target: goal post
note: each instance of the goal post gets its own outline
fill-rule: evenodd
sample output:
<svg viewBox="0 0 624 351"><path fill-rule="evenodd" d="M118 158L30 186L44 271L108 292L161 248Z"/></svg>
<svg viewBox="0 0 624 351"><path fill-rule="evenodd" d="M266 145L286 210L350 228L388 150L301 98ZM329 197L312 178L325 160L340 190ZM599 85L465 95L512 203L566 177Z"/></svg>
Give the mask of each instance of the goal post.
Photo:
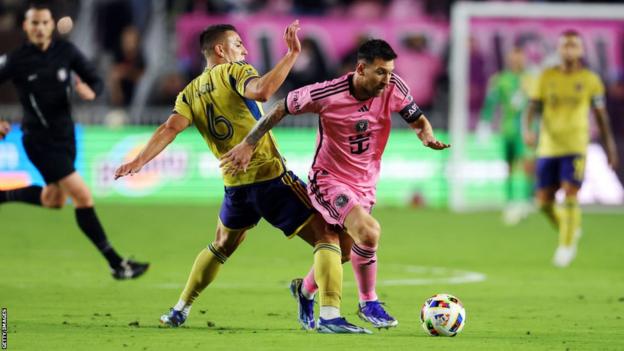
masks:
<svg viewBox="0 0 624 351"><path fill-rule="evenodd" d="M475 116L470 107L470 40L481 40L475 33L479 23L490 20L491 31L497 31L498 39L502 36L503 40L489 40L496 46L505 45L505 39L519 34L513 31L538 31L542 28L547 31L552 39L555 31L561 32L564 27L575 26L584 38L589 37L596 42L588 52L590 68L602 74L609 74L604 65L610 64L616 70L624 61L621 53L622 47L617 48L615 43L610 43L609 38L618 38L618 45L624 32L624 5L616 4L568 4L473 2L458 2L453 6L451 16L450 67L450 85L449 132L452 145L448 168L449 188L449 203L451 210L460 211L501 208L504 204L502 197L474 196L478 191L480 183L497 181L501 183L507 176L506 166L500 162L483 162L475 152L467 149L473 136L469 127L470 119L474 123ZM605 200L594 194L584 196L588 199L593 196L595 203L621 204L624 199L624 190L612 171L606 179L612 182L614 190L605 192ZM604 163L600 148L591 148L589 158ZM491 61L496 58L489 57L484 64L493 73ZM550 45L551 52L556 46ZM596 191L596 187L590 187L592 191ZM500 55L496 59L500 62Z"/></svg>

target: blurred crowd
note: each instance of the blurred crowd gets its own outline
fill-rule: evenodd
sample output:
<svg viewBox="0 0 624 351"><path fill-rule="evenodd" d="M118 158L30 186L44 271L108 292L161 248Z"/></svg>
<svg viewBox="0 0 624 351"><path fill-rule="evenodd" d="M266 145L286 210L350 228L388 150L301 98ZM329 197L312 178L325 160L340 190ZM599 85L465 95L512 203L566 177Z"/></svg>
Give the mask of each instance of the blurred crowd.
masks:
<svg viewBox="0 0 624 351"><path fill-rule="evenodd" d="M100 102L126 111L132 106L139 86L156 58L165 60L149 83L147 98L143 101L149 105L171 106L177 93L204 68L201 55L196 49L190 59L179 54L176 32L177 18L190 15L217 16L230 15L236 17L269 15L274 17L315 16L361 20L421 18L448 27L451 6L457 1L447 0L95 0L91 1L67 0L50 0L56 17L69 16L80 21L87 3L91 4L88 15L94 24L87 40L92 42L93 49L87 52L95 62L106 81L107 89ZM399 65L396 69L417 93L417 101L424 110L441 117L432 119L436 127L446 127L448 107L448 37L434 49L433 40L427 33L413 32L400 38L401 62L409 62L410 69L404 69ZM352 70L355 62L355 53L359 43L367 37L361 35L354 39L351 49L332 59L318 38L302 36L302 53L283 87L282 92L314 82L328 79ZM16 47L23 41L21 26L23 14L29 2L21 0L0 0L0 55ZM482 104L489 72L484 71L483 55L476 41L470 41L470 109L477 112ZM624 111L624 79L620 73L607 77L609 102L615 116ZM167 47L158 47L147 40L153 21L165 22ZM16 102L16 96L9 84L1 84L0 89L0 103ZM624 135L624 124L617 118L613 126ZM163 16L154 16L156 5L160 5ZM84 34L73 31L71 39ZM262 72L268 65L258 67Z"/></svg>

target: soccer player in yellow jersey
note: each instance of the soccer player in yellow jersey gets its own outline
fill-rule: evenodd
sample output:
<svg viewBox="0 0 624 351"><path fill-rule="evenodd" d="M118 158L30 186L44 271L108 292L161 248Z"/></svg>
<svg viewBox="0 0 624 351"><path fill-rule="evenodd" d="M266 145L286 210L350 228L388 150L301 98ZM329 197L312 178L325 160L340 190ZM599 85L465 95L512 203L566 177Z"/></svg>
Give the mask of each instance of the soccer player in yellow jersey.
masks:
<svg viewBox="0 0 624 351"><path fill-rule="evenodd" d="M567 267L575 257L577 243L581 233L581 213L577 197L584 175L586 149L589 142L589 113L591 109L596 119L606 150L608 161L611 167L615 168L618 163L615 144L609 125L607 112L605 106L604 87L598 75L583 66L582 59L584 52L582 40L576 31L569 30L563 33L558 40L558 50L561 62L558 66L547 69L541 74L531 94L523 125L524 138L527 145L535 146L537 138L531 127L535 115L540 111L542 115L537 151L536 176L537 186L536 197L541 210L559 231L559 244L553 259L553 265L560 267ZM555 208L555 194L560 188L565 192L565 201L561 208Z"/></svg>
<svg viewBox="0 0 624 351"><path fill-rule="evenodd" d="M223 173L225 192L217 226L215 240L197 256L184 290L177 304L166 314L161 317L161 323L175 328L185 322L193 302L215 277L219 269L244 239L248 229L254 227L262 217L289 236L298 235L314 247L315 274L319 274L320 302L320 315L330 322L318 328L319 333L370 333L369 331L349 323L340 316L342 281L341 251L337 235L328 230L321 216L314 212L307 197L305 184L287 169L271 134L267 134L258 143L246 173L237 175ZM155 157L187 127L194 124L217 159L243 140L263 113L260 102L266 101L282 84L302 49L298 38L299 22L295 21L287 27L284 37L289 51L272 70L261 77L254 67L244 61L247 51L233 25L211 25L200 34L200 46L207 63L205 71L187 85L177 98L173 112L166 122L158 128L146 146L135 159L116 169L116 178L139 172L144 165ZM315 329L315 320L299 320L305 329Z"/></svg>

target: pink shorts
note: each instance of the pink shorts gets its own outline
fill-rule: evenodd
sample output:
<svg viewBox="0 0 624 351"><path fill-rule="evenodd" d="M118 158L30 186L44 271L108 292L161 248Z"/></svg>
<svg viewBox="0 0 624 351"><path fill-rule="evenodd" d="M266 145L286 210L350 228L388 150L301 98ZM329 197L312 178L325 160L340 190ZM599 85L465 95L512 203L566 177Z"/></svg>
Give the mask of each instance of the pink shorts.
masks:
<svg viewBox="0 0 624 351"><path fill-rule="evenodd" d="M375 201L374 193L364 193L343 182L332 177L323 171L317 171L309 174L309 182L307 188L308 194L314 207L322 216L328 224L344 226L344 222L347 216L354 206L359 205L366 211L370 213Z"/></svg>

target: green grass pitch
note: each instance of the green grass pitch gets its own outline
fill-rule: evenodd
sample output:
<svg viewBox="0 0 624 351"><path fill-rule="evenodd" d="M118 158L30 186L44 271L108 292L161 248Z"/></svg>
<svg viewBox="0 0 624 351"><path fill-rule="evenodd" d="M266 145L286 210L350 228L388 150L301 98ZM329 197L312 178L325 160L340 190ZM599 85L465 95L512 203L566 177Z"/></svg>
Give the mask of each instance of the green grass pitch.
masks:
<svg viewBox="0 0 624 351"><path fill-rule="evenodd" d="M400 323L396 329L376 331L371 335L321 335L300 330L295 319L295 304L287 289L290 279L306 273L312 261L311 249L299 239L288 240L264 222L251 231L245 243L224 266L215 283L200 296L185 327L177 329L159 329L158 317L176 302L196 253L212 240L218 208L209 206L106 205L97 208L111 240L123 254L153 263L148 274L137 281L116 282L110 276L104 261L76 227L72 208L54 211L19 205L7 205L0 207L0 305L8 310L8 350L356 350L486 350L623 350L624 344L624 216L620 214L586 214L578 257L569 269L556 269L549 264L556 245L556 235L543 218L535 214L512 229L501 224L499 213L454 214L444 211L378 208L373 214L381 221L383 231L379 257L379 295ZM455 338L426 337L419 324L419 308L426 298L441 291L453 294L462 299L467 311L467 324L462 334ZM348 320L362 325L355 315L357 297L350 265L346 265L343 311ZM484 277L484 281L460 283L465 277Z"/></svg>

